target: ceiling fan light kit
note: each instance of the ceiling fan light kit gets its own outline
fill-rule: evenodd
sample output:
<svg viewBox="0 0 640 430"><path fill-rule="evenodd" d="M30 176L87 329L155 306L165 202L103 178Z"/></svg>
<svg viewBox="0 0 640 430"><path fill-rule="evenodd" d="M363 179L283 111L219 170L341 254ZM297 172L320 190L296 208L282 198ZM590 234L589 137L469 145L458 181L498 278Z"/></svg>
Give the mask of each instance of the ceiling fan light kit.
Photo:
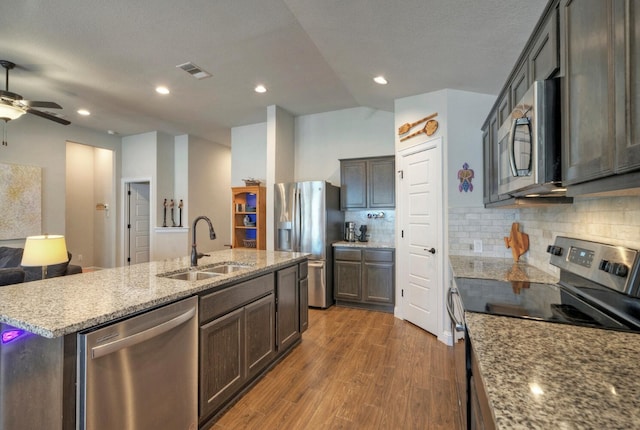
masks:
<svg viewBox="0 0 640 430"><path fill-rule="evenodd" d="M5 60L0 60L0 66L6 70L5 90L0 90L0 118L6 122L17 119L26 113L29 113L65 125L71 124L70 122L64 119L43 111L38 110L33 108L40 108L61 109L62 107L56 103L45 101L34 101L24 100L22 96L18 94L9 91L9 71L15 68L15 63Z"/></svg>
<svg viewBox="0 0 640 430"><path fill-rule="evenodd" d="M5 121L5 122L16 119L20 117L26 113L26 110L19 107L13 105L0 99L0 119Z"/></svg>

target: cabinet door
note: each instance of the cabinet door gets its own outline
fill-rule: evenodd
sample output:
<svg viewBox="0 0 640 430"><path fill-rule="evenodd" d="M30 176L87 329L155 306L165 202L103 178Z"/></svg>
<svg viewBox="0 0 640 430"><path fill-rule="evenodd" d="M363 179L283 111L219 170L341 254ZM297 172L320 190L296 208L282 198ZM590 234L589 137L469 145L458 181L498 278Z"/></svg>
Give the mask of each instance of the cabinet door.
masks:
<svg viewBox="0 0 640 430"><path fill-rule="evenodd" d="M389 250L365 250L364 253L362 290L363 292L363 298L364 302L394 304L394 252Z"/></svg>
<svg viewBox="0 0 640 430"><path fill-rule="evenodd" d="M616 89L616 158L616 173L622 173L640 169L640 45L640 6L637 2L629 1L625 10L623 2L615 3L616 47L615 46ZM622 40L625 43L617 43Z"/></svg>
<svg viewBox="0 0 640 430"><path fill-rule="evenodd" d="M343 160L341 163L341 191L340 195L341 201L341 209L367 209L367 185L366 160Z"/></svg>
<svg viewBox="0 0 640 430"><path fill-rule="evenodd" d="M304 333L308 328L308 312L309 314L308 305L308 278L300 279L299 290L300 298L299 311L300 315L299 319L300 327L299 329L300 333Z"/></svg>
<svg viewBox="0 0 640 430"><path fill-rule="evenodd" d="M483 154L483 201L485 205L491 202L491 185L493 177L493 174L491 170L491 152L490 129L488 123L482 130Z"/></svg>
<svg viewBox="0 0 640 430"><path fill-rule="evenodd" d="M300 338L299 323L299 297L298 274L298 266L289 267L278 271L276 280L277 302L277 339L278 351L281 352L285 350Z"/></svg>
<svg viewBox="0 0 640 430"><path fill-rule="evenodd" d="M510 100L511 94L508 92L504 94L504 95L498 105L498 124L503 124L511 114L512 107Z"/></svg>
<svg viewBox="0 0 640 430"><path fill-rule="evenodd" d="M511 90L511 101L513 106L517 105L520 101L530 86L529 79L528 66L528 62L524 61L519 67L510 86Z"/></svg>
<svg viewBox="0 0 640 430"><path fill-rule="evenodd" d="M565 52L565 77L563 97L563 182L569 185L613 174L615 142L614 129L614 94L613 65L609 55L613 50L612 13L612 0L563 0L561 12Z"/></svg>
<svg viewBox="0 0 640 430"><path fill-rule="evenodd" d="M394 279L394 267L393 263L372 263L364 262L364 273L363 290L365 294L364 301L375 303L394 303L393 291Z"/></svg>
<svg viewBox="0 0 640 430"><path fill-rule="evenodd" d="M275 298L273 294L269 295L245 306L245 348L247 371L247 377L250 378L256 375L270 363L275 354Z"/></svg>
<svg viewBox="0 0 640 430"><path fill-rule="evenodd" d="M244 345L244 307L216 319L200 328L200 415L205 416L219 408L240 388L246 379Z"/></svg>
<svg viewBox="0 0 640 430"><path fill-rule="evenodd" d="M362 299L361 276L361 262L347 261L342 261L336 260L334 263L334 298L337 300L355 300L359 301Z"/></svg>
<svg viewBox="0 0 640 430"><path fill-rule="evenodd" d="M395 208L395 158L386 158L384 159L370 160L367 167L368 183L368 208Z"/></svg>
<svg viewBox="0 0 640 430"><path fill-rule="evenodd" d="M557 9L553 9L533 44L529 58L529 66L531 77L531 81L544 80L552 77L559 70L559 49L558 26L558 16Z"/></svg>

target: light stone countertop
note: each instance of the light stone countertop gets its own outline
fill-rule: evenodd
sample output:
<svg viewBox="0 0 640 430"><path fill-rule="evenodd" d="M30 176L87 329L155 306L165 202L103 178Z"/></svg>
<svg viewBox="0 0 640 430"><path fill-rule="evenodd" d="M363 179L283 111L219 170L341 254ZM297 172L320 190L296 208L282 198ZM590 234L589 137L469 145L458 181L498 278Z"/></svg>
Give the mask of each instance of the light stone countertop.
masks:
<svg viewBox="0 0 640 430"><path fill-rule="evenodd" d="M212 252L211 256L201 258L197 264L201 268L225 262L241 263L251 266L236 272L198 281L175 280L156 276L181 270L190 267L189 257L185 257L97 271L88 273L53 278L44 280L0 287L0 322L49 338L59 337L166 304L247 277L255 276L304 260L308 254L300 253L232 249Z"/></svg>
<svg viewBox="0 0 640 430"><path fill-rule="evenodd" d="M364 248L382 248L395 249L395 244L391 242L368 241L366 242L356 242L340 241L332 244L333 247L341 247Z"/></svg>
<svg viewBox="0 0 640 430"><path fill-rule="evenodd" d="M640 338L638 334L475 313L465 312L466 323L495 421L498 429L625 429L640 428L640 382L635 367L640 356ZM509 271L513 264L512 260L450 256L450 261L454 276L509 280ZM519 272L532 275L530 279L516 279L533 282L544 282L545 273L518 262ZM480 269L474 267L473 260L480 260L487 271L483 277Z"/></svg>

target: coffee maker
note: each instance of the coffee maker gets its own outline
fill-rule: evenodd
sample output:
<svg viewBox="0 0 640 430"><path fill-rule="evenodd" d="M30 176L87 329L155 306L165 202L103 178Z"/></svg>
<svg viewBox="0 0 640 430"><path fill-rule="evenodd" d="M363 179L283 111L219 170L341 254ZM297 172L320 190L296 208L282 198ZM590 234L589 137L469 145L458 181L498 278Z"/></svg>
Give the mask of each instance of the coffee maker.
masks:
<svg viewBox="0 0 640 430"><path fill-rule="evenodd" d="M361 234L357 236L358 241L363 242L367 242L367 227L366 225L362 225L359 227L360 233Z"/></svg>
<svg viewBox="0 0 640 430"><path fill-rule="evenodd" d="M344 240L348 242L355 242L357 238L355 230L355 223L353 222L345 222Z"/></svg>

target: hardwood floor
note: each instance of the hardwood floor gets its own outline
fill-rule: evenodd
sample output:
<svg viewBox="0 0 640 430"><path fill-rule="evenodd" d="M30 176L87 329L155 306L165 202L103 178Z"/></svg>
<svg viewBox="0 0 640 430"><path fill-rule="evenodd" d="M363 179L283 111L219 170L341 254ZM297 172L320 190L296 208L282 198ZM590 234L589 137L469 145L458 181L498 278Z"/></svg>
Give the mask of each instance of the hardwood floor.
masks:
<svg viewBox="0 0 640 430"><path fill-rule="evenodd" d="M334 306L326 310L310 310L310 328L304 335L301 343L216 422L210 430L247 429L426 429L449 430L459 428L452 351L433 336L411 324L397 319L390 314Z"/></svg>

